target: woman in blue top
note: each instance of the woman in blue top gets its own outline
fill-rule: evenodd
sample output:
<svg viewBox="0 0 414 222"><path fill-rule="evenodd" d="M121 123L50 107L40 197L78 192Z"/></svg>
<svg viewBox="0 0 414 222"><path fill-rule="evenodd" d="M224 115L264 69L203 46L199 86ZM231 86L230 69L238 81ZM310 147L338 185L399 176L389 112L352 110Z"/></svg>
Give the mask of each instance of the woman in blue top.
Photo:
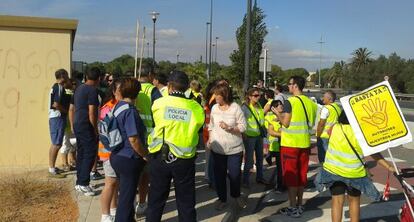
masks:
<svg viewBox="0 0 414 222"><path fill-rule="evenodd" d="M115 112L120 107L126 104L129 104L129 108L121 112L116 118L118 122L118 126L124 142L122 148L112 151L110 158L110 162L119 179L119 193L118 206L115 218L115 221L122 222L127 222L134 221L134 207L133 205L139 179L141 173L146 163L145 157L148 152L144 147L144 134L146 129L134 105L138 94L141 88L140 84L136 79L128 78L122 80L120 85L116 92L119 101L114 108Z"/></svg>

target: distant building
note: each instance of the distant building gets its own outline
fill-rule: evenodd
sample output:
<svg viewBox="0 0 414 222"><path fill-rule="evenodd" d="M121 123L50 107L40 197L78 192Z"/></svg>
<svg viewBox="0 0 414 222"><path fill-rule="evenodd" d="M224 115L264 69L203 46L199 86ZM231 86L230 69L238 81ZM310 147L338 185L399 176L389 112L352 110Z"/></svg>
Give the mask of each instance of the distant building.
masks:
<svg viewBox="0 0 414 222"><path fill-rule="evenodd" d="M315 81L317 77L316 74L316 72L309 72L309 74L307 78L306 79L307 83L306 81L306 88L315 88Z"/></svg>
<svg viewBox="0 0 414 222"><path fill-rule="evenodd" d="M48 153L50 142L48 123L48 106L50 89L55 80L54 74L57 69L64 68L71 74L71 65L73 44L78 23L77 20L0 15L0 124L0 168L21 167L28 169L48 166Z"/></svg>

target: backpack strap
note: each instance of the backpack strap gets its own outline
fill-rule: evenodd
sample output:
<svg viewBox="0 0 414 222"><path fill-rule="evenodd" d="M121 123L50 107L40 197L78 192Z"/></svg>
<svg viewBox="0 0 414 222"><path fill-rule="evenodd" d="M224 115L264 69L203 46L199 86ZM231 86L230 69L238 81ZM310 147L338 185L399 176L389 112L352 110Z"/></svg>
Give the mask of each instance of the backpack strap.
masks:
<svg viewBox="0 0 414 222"><path fill-rule="evenodd" d="M107 114L110 117L114 116L115 117L116 117L121 113L126 110L129 109L130 105L129 104L125 104L123 105L122 105L116 108L112 109L112 111Z"/></svg>

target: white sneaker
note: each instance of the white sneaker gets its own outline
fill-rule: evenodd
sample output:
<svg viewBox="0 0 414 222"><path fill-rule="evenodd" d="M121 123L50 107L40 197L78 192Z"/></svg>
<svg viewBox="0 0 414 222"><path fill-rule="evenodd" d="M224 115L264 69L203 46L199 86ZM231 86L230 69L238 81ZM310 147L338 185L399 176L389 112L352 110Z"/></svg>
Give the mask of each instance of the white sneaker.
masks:
<svg viewBox="0 0 414 222"><path fill-rule="evenodd" d="M114 222L114 218L115 219L113 216L109 215L102 215L101 220L101 222Z"/></svg>
<svg viewBox="0 0 414 222"><path fill-rule="evenodd" d="M75 188L75 190L82 193L86 196L94 196L95 194L95 193L91 187L89 186L76 185Z"/></svg>
<svg viewBox="0 0 414 222"><path fill-rule="evenodd" d="M136 215L143 215L145 212L147 208L147 203L143 203L143 204L140 203L136 205L135 211Z"/></svg>

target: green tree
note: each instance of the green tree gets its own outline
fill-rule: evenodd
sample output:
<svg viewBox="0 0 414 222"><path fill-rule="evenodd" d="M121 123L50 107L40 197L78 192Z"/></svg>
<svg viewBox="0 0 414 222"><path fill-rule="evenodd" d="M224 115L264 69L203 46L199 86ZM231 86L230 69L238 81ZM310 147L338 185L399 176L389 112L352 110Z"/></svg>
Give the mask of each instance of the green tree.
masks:
<svg viewBox="0 0 414 222"><path fill-rule="evenodd" d="M353 58L352 59L352 64L358 72L363 66L364 66L368 64L372 61L370 57L372 54L373 53L366 48L357 48L352 54Z"/></svg>
<svg viewBox="0 0 414 222"><path fill-rule="evenodd" d="M309 72L306 69L302 68L295 68L293 69L288 69L281 72L281 75L276 78L279 84L286 85L288 82L290 77L296 75L301 76L305 78L306 78L309 76Z"/></svg>
<svg viewBox="0 0 414 222"><path fill-rule="evenodd" d="M265 15L262 9L257 6L257 2L255 2L252 9L251 18L251 38L250 57L251 55L250 64L250 83L255 82L260 78L259 69L259 60L263 45L265 36L268 34L264 20L266 16ZM230 56L230 58L232 65L232 70L231 75L236 75L239 80L243 79L244 71L245 42L246 32L247 19L245 14L242 25L237 29L236 34L238 49L233 51Z"/></svg>
<svg viewBox="0 0 414 222"><path fill-rule="evenodd" d="M347 67L346 63L343 61L339 61L341 62L335 62L332 68L328 70L328 71L325 76L324 81L325 82L324 86L327 87L328 83L330 84L331 88L342 88L343 86L344 75L345 75Z"/></svg>
<svg viewBox="0 0 414 222"><path fill-rule="evenodd" d="M104 63L96 61L96 62L91 63L87 64L86 69L87 70L88 70L93 67L96 67L100 69L101 73L105 73L106 72L105 65Z"/></svg>

